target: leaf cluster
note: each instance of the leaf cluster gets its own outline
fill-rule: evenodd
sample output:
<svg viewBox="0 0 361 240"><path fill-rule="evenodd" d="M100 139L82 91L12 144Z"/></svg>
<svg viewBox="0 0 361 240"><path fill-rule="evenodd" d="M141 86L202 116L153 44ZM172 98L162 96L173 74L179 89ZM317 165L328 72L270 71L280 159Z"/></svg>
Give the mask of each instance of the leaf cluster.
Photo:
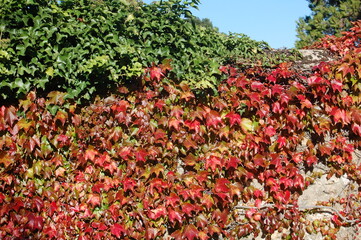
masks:
<svg viewBox="0 0 361 240"><path fill-rule="evenodd" d="M35 90L44 96L51 91L67 91L67 98L88 99L98 94L106 94L123 85L134 86L140 80L145 68L154 63L159 64L166 59L172 59L172 78L177 82L185 81L194 89L211 89L215 92L221 79L218 69L220 65L243 59L242 61L257 59L267 64L273 64L280 60L270 61L262 51L268 48L267 43L254 41L242 34L220 34L216 29L200 26L190 11L190 7L196 7L199 1L188 1L172 0L155 2L149 5L138 2L114 0L58 1L7 0L0 3L0 90L1 100L9 99L9 101L23 97L30 91Z"/></svg>
<svg viewBox="0 0 361 240"><path fill-rule="evenodd" d="M322 63L315 67L313 74L307 77L290 70L290 64L284 63L271 70L259 67L239 68L229 65L219 68L225 79L219 86L216 95L198 99L188 84L172 81L170 64L154 65L146 69L140 86L132 92L121 86L118 94L96 99L88 106L80 107L63 92L51 92L44 98L31 91L17 106L0 106L0 238L55 239L148 239L165 238L194 240L219 238L238 239L248 235L270 237L275 232L285 230L292 239L302 239L306 232L321 232L326 238L335 239L340 227L360 223L361 194L351 194L347 198L321 204L331 207L336 203L342 209L329 220L311 222L305 218L308 213L297 200L303 192L318 177L313 168L320 162L328 167L328 176L345 176L351 181L360 184L361 169L351 156L361 145L361 111L348 86L350 76L360 79L355 71L335 77L335 73L341 72L346 64L355 65L346 58L332 64Z"/></svg>

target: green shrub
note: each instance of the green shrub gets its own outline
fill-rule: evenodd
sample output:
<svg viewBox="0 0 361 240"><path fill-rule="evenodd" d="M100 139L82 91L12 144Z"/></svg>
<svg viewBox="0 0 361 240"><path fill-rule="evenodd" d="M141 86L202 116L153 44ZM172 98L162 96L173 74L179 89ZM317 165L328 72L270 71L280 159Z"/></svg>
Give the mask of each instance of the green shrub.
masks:
<svg viewBox="0 0 361 240"><path fill-rule="evenodd" d="M144 4L133 1L117 0L59 1L5 0L0 7L0 92L2 100L22 97L32 90L45 94L54 90L67 91L67 98L77 98L88 99L96 94L106 93L124 84L137 85L146 67L154 63L158 64L167 59L172 59L172 78L180 82L185 80L194 90L211 89L215 90L221 79L218 69L220 65L237 59L260 60L266 63L272 63L262 51L270 47L264 42L257 42L242 34L223 34L212 28L206 28L196 24L188 8L195 7L199 1L189 1L173 0L156 2L152 4Z"/></svg>

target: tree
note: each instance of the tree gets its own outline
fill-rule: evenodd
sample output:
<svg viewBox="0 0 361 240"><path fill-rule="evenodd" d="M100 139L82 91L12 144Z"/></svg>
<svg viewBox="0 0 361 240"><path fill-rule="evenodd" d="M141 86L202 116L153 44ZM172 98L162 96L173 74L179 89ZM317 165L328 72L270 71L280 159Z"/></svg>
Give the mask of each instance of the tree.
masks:
<svg viewBox="0 0 361 240"><path fill-rule="evenodd" d="M312 12L311 16L307 16L299 19L297 23L297 37L300 39L296 41L296 47L301 48L311 44L314 42L327 35L334 35L339 36L342 31L347 31L352 26L352 22L361 19L361 2L358 0L308 0L310 8Z"/></svg>
<svg viewBox="0 0 361 240"><path fill-rule="evenodd" d="M196 25L201 26L207 28L216 30L218 33L219 29L216 26L215 28L212 22L209 18L203 18L201 19L195 16L194 16L192 20Z"/></svg>

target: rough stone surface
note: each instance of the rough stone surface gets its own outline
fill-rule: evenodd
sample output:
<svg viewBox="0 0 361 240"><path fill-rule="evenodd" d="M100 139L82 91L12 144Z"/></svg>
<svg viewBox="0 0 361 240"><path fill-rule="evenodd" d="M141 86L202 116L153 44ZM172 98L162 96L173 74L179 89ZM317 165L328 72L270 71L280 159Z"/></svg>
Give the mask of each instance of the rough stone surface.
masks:
<svg viewBox="0 0 361 240"><path fill-rule="evenodd" d="M293 67L294 70L304 72L311 72L313 67L318 65L319 63L324 62L329 62L333 61L337 58L336 57L326 50L310 49L306 49L302 50L299 50L300 53L302 57L301 60L295 61Z"/></svg>

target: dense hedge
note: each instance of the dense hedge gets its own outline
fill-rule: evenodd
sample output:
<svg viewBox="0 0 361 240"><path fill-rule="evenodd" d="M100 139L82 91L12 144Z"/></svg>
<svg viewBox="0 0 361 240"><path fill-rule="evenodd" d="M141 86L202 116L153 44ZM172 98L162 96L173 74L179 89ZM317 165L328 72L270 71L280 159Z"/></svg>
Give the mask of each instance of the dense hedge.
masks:
<svg viewBox="0 0 361 240"><path fill-rule="evenodd" d="M0 2L0 100L22 97L32 90L46 94L53 90L67 91L67 98L87 98L114 90L118 85L137 85L146 67L161 63L167 59L172 59L172 78L179 82L184 80L194 89L216 89L221 79L218 69L221 64L232 61L242 62L257 59L267 64L271 64L278 59L267 57L261 52L269 46L263 42L257 42L242 34L223 34L212 28L207 28L194 24L189 8L197 5L198 1L185 1L177 0L161 1L150 5L124 0L105 0L101 1L89 0L73 1L75 0L59 1L5 0Z"/></svg>
<svg viewBox="0 0 361 240"><path fill-rule="evenodd" d="M122 86L118 94L97 99L86 107L80 107L71 100L65 99L66 93L52 92L44 99L32 92L16 106L0 106L0 239L208 239L238 239L251 234L269 239L275 231L284 232L283 239L303 239L306 233L320 233L327 239L335 239L340 228L361 225L361 193L357 192L314 206L305 206L297 199L318 176L313 168L319 163L326 165L328 176L343 176L359 186L361 182L361 167L351 156L361 146L360 73L360 24L344 37L324 44L340 54L341 60L316 66L312 75L305 76L289 69L289 64L284 63L271 70L258 67L245 69L224 65L220 69L225 79L219 86L217 96L209 96L200 101L186 84L176 82L167 77L171 65L153 66L147 69L142 79L144 84L132 92ZM325 210L331 217L320 220L307 220L307 214ZM342 44L349 46L347 52Z"/></svg>

